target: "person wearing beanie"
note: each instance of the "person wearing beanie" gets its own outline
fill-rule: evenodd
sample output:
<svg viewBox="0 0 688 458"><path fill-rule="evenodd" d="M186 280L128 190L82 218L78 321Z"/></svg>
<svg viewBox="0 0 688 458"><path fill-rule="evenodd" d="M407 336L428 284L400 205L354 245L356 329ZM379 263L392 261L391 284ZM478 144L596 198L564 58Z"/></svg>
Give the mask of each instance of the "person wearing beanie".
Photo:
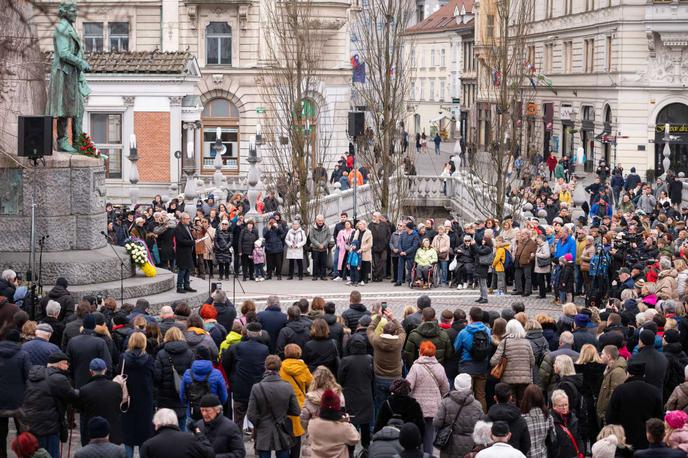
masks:
<svg viewBox="0 0 688 458"><path fill-rule="evenodd" d="M422 458L432 456L425 453L421 450L423 443L423 439L422 434L417 425L413 423L405 423L400 427L399 436L399 443L403 450L397 455L401 458Z"/></svg>
<svg viewBox="0 0 688 458"><path fill-rule="evenodd" d="M81 443L83 447L89 443L90 433L88 426L89 420L95 417L101 417L108 421L110 441L115 444L122 444L123 440L121 428L121 416L120 405L122 398L122 389L120 385L107 377L107 365L101 358L95 358L90 362L89 369L91 377L89 382L80 388L79 395L81 428Z"/></svg>
<svg viewBox="0 0 688 458"><path fill-rule="evenodd" d="M231 420L223 415L223 410L222 403L218 397L213 394L207 394L201 398L200 408L202 419L196 422L196 426L212 445L215 452L216 456L230 458L243 458L245 455L245 448L241 429Z"/></svg>
<svg viewBox="0 0 688 458"><path fill-rule="evenodd" d="M411 392L411 387L409 382L403 378L397 378L391 384L389 390L389 396L383 404L377 416L374 432L380 431L393 418L400 418L404 423L413 422L423 434L425 429L425 422L422 409L417 400L410 396Z"/></svg>
<svg viewBox="0 0 688 458"><path fill-rule="evenodd" d="M355 446L360 438L358 431L349 421L349 417L343 413L339 395L332 390L328 389L323 392L321 399L319 417L311 419L308 425L308 432L313 456L321 458L349 458L349 447Z"/></svg>
<svg viewBox="0 0 688 458"><path fill-rule="evenodd" d="M96 326L96 320L94 314L87 314L83 319L83 328L81 334L70 339L66 349L66 353L70 361L70 373L74 380L76 388L79 388L87 383L90 379L89 365L94 358L99 358L105 361L109 371L112 367L112 359L110 351L105 340L97 336L94 330Z"/></svg>
<svg viewBox="0 0 688 458"><path fill-rule="evenodd" d="M667 411L664 417L664 420L667 427L666 437L665 441L667 446L673 449L679 449L684 452L688 452L688 414L680 410L674 411Z"/></svg>
<svg viewBox="0 0 688 458"><path fill-rule="evenodd" d="M265 358L264 373L262 380L251 387L246 416L254 426L254 445L260 456L271 456L271 451L275 450L277 456L288 456L293 445L293 440L290 433L288 439L284 435L276 434L277 423L289 424L288 416L298 416L301 412L298 401L291 385L280 378L279 373L281 366L281 361L278 355L270 355ZM239 345L230 348L230 352Z"/></svg>
<svg viewBox="0 0 688 458"><path fill-rule="evenodd" d="M591 451L594 458L613 458L616 456L618 440L616 436L612 434L601 439L600 439L592 445Z"/></svg>
<svg viewBox="0 0 688 458"><path fill-rule="evenodd" d="M636 362L643 363L645 367L645 381L656 387L663 393L665 379L668 366L668 362L666 356L655 349L655 333L649 329L642 329L639 334L638 351L631 359L630 363Z"/></svg>
<svg viewBox="0 0 688 458"><path fill-rule="evenodd" d="M623 426L630 444L636 450L647 448L648 442L645 433L645 422L651 418L663 418L663 410L662 395L658 388L645 380L645 363L632 359L628 365L628 378L613 391L606 412L606 424L618 424Z"/></svg>
<svg viewBox="0 0 688 458"><path fill-rule="evenodd" d="M53 331L52 327L46 323L41 323L36 327L35 334L35 338L23 344L22 349L28 353L31 359L32 365L46 365L50 354L60 351L60 348L56 345L50 342Z"/></svg>
<svg viewBox="0 0 688 458"><path fill-rule="evenodd" d="M36 315L35 319L39 321L46 317L46 307L49 301L52 300L57 301L61 307L58 320L66 324L74 319L75 309L75 302L68 289L68 281L63 277L59 277L56 281L55 285L40 301L36 311Z"/></svg>
<svg viewBox="0 0 688 458"><path fill-rule="evenodd" d="M454 429L448 446L442 450L442 456L463 456L471 450L473 443L470 437L474 429L475 423L483 417L482 405L473 397L472 380L470 374L462 373L454 377L454 390L450 391L449 395L442 399L438 410L433 420L433 425L436 431L453 424Z"/></svg>
<svg viewBox="0 0 688 458"><path fill-rule="evenodd" d="M89 419L87 425L88 434L90 438L88 445L86 445L75 453L74 458L122 458L126 455L123 448L110 442L110 425L107 419L97 416Z"/></svg>

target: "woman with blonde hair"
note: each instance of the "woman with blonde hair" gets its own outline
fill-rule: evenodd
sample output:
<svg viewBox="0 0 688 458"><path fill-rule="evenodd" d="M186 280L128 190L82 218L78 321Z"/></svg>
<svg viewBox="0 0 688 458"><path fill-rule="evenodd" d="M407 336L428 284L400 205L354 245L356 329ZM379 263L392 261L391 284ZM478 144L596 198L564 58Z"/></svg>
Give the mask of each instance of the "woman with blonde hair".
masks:
<svg viewBox="0 0 688 458"><path fill-rule="evenodd" d="M558 349L559 341L559 335L557 331L557 324L555 319L547 314L539 313L534 316L534 320L538 322L541 326L543 332L543 336L547 339L549 346L550 351L555 351Z"/></svg>
<svg viewBox="0 0 688 458"><path fill-rule="evenodd" d="M615 437L617 443L615 457L631 458L633 455L633 450L631 446L626 443L626 438L623 426L615 424L609 424L602 428L597 436L598 441L611 436Z"/></svg>
<svg viewBox="0 0 688 458"><path fill-rule="evenodd" d="M339 396L341 406L345 407L345 401L341 387L337 382L332 372L326 366L320 366L312 373L312 381L307 391L300 415L300 420L302 428L306 431L308 430L308 425L311 419L319 417L320 413L320 406L322 395L326 390L331 390ZM302 436L301 451L301 456L307 458L312 456L311 450L307 435Z"/></svg>
<svg viewBox="0 0 688 458"><path fill-rule="evenodd" d="M279 377L291 385L297 398L300 408L304 404L308 387L313 381L313 377L307 365L301 359L302 350L297 344L291 343L285 346L284 351L285 358L282 362L279 372ZM298 416L290 416L295 442L291 449L291 456L296 457L300 456L301 450L301 438L306 432Z"/></svg>

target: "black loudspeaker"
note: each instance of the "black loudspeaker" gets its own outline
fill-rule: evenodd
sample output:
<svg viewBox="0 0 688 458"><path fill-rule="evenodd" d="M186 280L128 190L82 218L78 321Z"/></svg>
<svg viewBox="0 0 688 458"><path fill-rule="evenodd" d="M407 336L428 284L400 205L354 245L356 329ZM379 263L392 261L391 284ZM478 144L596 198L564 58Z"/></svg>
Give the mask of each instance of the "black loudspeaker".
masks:
<svg viewBox="0 0 688 458"><path fill-rule="evenodd" d="M18 156L22 157L35 158L52 155L53 143L52 129L53 119L51 116L19 116L18 121Z"/></svg>
<svg viewBox="0 0 688 458"><path fill-rule="evenodd" d="M348 112L348 136L353 137L361 136L364 134L365 124L365 114L362 112Z"/></svg>

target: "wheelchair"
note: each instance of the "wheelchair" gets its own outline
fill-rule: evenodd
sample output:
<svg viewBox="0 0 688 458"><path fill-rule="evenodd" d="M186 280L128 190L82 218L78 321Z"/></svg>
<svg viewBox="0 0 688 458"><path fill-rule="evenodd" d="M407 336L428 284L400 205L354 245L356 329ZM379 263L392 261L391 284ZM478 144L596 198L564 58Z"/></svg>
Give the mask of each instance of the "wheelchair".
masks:
<svg viewBox="0 0 688 458"><path fill-rule="evenodd" d="M439 286L440 279L439 264L434 262L428 271L428 277L427 281L424 281L420 278L416 263L414 262L411 272L409 286L411 289L416 288L420 288L425 289L434 288Z"/></svg>

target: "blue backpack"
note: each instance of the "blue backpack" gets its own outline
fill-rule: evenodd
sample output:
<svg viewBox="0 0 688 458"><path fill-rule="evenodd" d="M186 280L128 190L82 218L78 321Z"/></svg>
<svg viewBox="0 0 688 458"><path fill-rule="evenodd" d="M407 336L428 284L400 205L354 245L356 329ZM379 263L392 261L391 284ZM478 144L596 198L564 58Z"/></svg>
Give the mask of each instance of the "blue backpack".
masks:
<svg viewBox="0 0 688 458"><path fill-rule="evenodd" d="M590 265L589 276L592 277L604 276L608 275L609 266L610 262L609 256L604 250L600 250L591 258Z"/></svg>
<svg viewBox="0 0 688 458"><path fill-rule="evenodd" d="M511 253L509 250L505 250L505 256L504 267L505 271L510 269L513 265L513 258Z"/></svg>

